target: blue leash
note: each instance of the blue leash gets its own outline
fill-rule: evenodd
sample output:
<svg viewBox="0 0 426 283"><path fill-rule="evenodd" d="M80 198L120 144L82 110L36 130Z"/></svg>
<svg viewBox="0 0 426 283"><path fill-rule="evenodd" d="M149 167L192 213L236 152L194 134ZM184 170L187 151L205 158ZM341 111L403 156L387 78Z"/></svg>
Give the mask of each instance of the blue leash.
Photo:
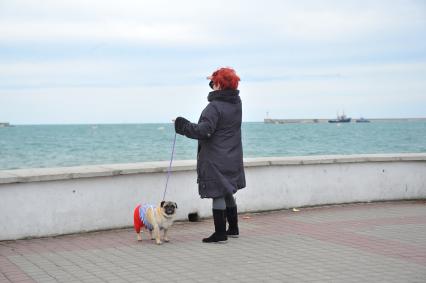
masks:
<svg viewBox="0 0 426 283"><path fill-rule="evenodd" d="M173 143L171 157L167 173L167 176L165 188L163 196L163 200L164 202L167 190L168 183L171 173L171 168L173 160L175 150L175 146L177 134L175 132Z"/></svg>

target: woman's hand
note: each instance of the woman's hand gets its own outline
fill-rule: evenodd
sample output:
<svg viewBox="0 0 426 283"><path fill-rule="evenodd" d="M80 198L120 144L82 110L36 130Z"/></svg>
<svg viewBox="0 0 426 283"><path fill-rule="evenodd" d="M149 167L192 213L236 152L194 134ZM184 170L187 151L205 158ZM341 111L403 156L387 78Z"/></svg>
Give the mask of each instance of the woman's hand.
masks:
<svg viewBox="0 0 426 283"><path fill-rule="evenodd" d="M185 130L187 126L187 125L191 122L186 119L182 117L178 117L174 120L175 128L175 132L179 134L183 135L185 134Z"/></svg>

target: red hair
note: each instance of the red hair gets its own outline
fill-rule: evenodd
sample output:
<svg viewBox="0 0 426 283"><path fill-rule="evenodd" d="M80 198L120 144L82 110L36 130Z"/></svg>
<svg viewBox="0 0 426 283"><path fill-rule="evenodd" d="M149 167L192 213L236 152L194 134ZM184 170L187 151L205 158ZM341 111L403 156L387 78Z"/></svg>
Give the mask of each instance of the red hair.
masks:
<svg viewBox="0 0 426 283"><path fill-rule="evenodd" d="M211 79L214 83L215 85L219 85L221 89L225 90L228 89L235 90L238 88L238 84L240 80L234 69L227 67L225 68L221 68L217 70L211 75Z"/></svg>

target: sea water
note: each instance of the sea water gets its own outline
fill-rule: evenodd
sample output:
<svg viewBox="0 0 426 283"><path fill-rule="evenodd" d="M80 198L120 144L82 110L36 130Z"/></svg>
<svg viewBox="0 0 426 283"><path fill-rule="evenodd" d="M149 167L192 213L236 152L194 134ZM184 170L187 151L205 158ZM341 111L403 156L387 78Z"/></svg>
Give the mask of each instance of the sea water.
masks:
<svg viewBox="0 0 426 283"><path fill-rule="evenodd" d="M126 163L170 160L175 127L170 123L166 124L62 125L20 125L13 127L0 128L0 170L23 168L56 167L98 164ZM261 122L243 123L242 134L244 157L300 156L313 155L342 154L350 154L426 152L426 121L405 121L376 121L369 123L353 123L331 124L326 123L310 124L295 123L291 124L266 124ZM197 141L178 135L176 142L175 159L196 159Z"/></svg>

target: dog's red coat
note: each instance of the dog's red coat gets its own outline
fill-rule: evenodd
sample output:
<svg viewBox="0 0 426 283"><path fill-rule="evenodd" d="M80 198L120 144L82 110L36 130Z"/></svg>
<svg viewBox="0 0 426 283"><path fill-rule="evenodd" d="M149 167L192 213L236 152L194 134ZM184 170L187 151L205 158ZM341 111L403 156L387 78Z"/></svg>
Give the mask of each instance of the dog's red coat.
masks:
<svg viewBox="0 0 426 283"><path fill-rule="evenodd" d="M143 228L145 226L140 217L139 211L141 206L140 204L135 208L134 213L134 226L136 233L140 233L142 227Z"/></svg>

